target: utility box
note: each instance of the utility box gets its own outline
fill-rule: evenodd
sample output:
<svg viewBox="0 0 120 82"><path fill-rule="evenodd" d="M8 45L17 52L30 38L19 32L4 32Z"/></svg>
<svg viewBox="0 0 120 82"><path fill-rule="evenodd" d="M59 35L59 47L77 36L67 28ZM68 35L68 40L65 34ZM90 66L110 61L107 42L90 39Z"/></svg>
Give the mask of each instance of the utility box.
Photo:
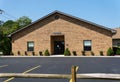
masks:
<svg viewBox="0 0 120 82"><path fill-rule="evenodd" d="M0 55L3 55L3 53L4 52L0 51Z"/></svg>

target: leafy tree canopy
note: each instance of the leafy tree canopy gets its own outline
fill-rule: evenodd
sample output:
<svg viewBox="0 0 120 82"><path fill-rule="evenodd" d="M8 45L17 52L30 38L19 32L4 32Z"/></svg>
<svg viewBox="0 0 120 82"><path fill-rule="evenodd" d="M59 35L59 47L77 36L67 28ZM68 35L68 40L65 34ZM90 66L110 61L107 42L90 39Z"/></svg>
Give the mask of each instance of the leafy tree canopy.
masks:
<svg viewBox="0 0 120 82"><path fill-rule="evenodd" d="M26 16L22 16L24 17L21 17L16 21L19 25L19 27L23 27L31 23L32 20Z"/></svg>
<svg viewBox="0 0 120 82"><path fill-rule="evenodd" d="M5 22L0 26L0 30L2 30L4 35L5 33L7 35L15 31L16 30L17 30L31 23L32 20L26 16L23 16L21 17L17 20L16 21L10 20L8 20Z"/></svg>
<svg viewBox="0 0 120 82"><path fill-rule="evenodd" d="M27 25L31 23L32 20L29 18L25 16L20 17L17 21L16 19L16 21L10 20L5 21L7 22L0 21L0 52L3 52L4 55L9 55L11 51L11 39L7 37L7 35L21 28L22 28Z"/></svg>

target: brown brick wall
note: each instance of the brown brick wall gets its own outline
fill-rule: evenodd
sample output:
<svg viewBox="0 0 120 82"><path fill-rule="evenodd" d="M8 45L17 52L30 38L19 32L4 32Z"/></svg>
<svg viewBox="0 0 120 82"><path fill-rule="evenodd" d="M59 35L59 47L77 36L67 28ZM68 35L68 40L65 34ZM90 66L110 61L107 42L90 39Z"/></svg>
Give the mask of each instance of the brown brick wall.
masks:
<svg viewBox="0 0 120 82"><path fill-rule="evenodd" d="M76 51L78 55L81 55L81 51L83 50L83 40L91 40L92 42L92 51L96 54L94 55L99 55L99 51L103 51L106 56L106 52L109 47L112 47L112 34L108 31L99 27L94 26L84 22L76 20L66 16L60 15L60 18L56 20L54 18L55 15L53 15L40 21L19 32L12 36L12 50L16 56L18 51L20 51L24 56L24 52L27 51L27 41L34 41L35 45L35 50L34 50L37 55L39 52L40 51L44 52L47 48L49 51L53 51L51 49L51 36L54 35L55 37L55 34L53 33L58 32L62 34L60 35L64 35L65 44L65 48L69 48L71 52L74 51Z"/></svg>

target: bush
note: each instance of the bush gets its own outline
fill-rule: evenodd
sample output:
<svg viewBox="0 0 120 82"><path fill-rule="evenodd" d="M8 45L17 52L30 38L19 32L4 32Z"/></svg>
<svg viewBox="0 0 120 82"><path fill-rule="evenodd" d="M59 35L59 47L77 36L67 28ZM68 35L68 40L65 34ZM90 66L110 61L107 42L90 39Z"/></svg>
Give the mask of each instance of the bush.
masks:
<svg viewBox="0 0 120 82"><path fill-rule="evenodd" d="M109 48L107 51L107 55L109 56L113 56L114 52L112 49L113 48Z"/></svg>
<svg viewBox="0 0 120 82"><path fill-rule="evenodd" d="M118 48L116 52L117 55L120 55L120 48Z"/></svg>
<svg viewBox="0 0 120 82"><path fill-rule="evenodd" d="M28 55L27 52L28 51L25 51L25 55Z"/></svg>
<svg viewBox="0 0 120 82"><path fill-rule="evenodd" d="M18 51L18 55L21 55L20 51Z"/></svg>
<svg viewBox="0 0 120 82"><path fill-rule="evenodd" d="M44 55L45 56L50 56L50 54L48 50L49 49L46 49Z"/></svg>
<svg viewBox="0 0 120 82"><path fill-rule="evenodd" d="M70 55L70 51L67 47L65 51L64 52L65 57L66 56L70 56L71 54Z"/></svg>
<svg viewBox="0 0 120 82"><path fill-rule="evenodd" d="M32 52L32 55L35 56L35 52Z"/></svg>
<svg viewBox="0 0 120 82"><path fill-rule="evenodd" d="M92 51L91 50L91 55L94 56L94 52Z"/></svg>
<svg viewBox="0 0 120 82"><path fill-rule="evenodd" d="M103 51L98 52L100 53L100 56L103 56Z"/></svg>
<svg viewBox="0 0 120 82"><path fill-rule="evenodd" d="M39 55L42 56L43 56L42 51L39 51Z"/></svg>
<svg viewBox="0 0 120 82"><path fill-rule="evenodd" d="M10 55L14 55L14 54L11 50Z"/></svg>
<svg viewBox="0 0 120 82"><path fill-rule="evenodd" d="M76 51L74 51L72 52L75 57L77 55Z"/></svg>
<svg viewBox="0 0 120 82"><path fill-rule="evenodd" d="M82 55L85 56L85 51L81 51Z"/></svg>

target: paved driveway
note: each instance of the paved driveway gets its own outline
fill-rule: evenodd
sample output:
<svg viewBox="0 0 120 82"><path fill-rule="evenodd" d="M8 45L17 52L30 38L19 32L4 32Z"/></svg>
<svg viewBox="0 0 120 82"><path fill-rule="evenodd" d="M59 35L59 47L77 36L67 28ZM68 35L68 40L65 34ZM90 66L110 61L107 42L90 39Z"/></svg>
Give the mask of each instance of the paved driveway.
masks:
<svg viewBox="0 0 120 82"><path fill-rule="evenodd" d="M42 73L47 74L70 74L71 72L71 66L75 65L78 66L79 66L78 72L76 73L119 73L120 75L120 57L0 57L0 73L37 73L41 74ZM69 79L41 79L29 78L31 79L25 78L17 78L11 77L13 78L0 78L0 82L69 82ZM120 81L106 80L101 80L95 79L97 80L83 79L77 79L77 82L118 82Z"/></svg>

